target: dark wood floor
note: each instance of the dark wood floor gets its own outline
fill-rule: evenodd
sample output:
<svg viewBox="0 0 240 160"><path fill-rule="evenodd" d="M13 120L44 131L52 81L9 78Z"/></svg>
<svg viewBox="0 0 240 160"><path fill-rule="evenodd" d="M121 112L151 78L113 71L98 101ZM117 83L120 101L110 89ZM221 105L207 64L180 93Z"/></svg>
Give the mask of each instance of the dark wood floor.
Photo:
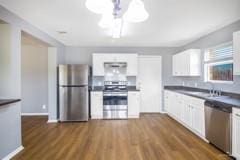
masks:
<svg viewBox="0 0 240 160"><path fill-rule="evenodd" d="M48 124L45 122L47 121L46 117L22 117L23 142L24 150L14 157L15 160L53 160L57 159L70 160L224 160L228 159L226 156L212 146L206 143L169 117L165 115L155 114L143 114L140 119L128 120L92 120L86 123L70 123Z"/></svg>

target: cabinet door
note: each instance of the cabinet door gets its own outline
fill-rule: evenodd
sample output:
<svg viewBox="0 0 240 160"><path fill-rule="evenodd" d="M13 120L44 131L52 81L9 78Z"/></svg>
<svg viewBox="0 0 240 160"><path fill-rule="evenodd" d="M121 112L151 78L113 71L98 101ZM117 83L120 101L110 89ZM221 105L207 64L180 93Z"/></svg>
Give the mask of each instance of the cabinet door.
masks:
<svg viewBox="0 0 240 160"><path fill-rule="evenodd" d="M204 106L192 106L192 128L197 132L204 137L205 137L205 119Z"/></svg>
<svg viewBox="0 0 240 160"><path fill-rule="evenodd" d="M192 110L190 105L186 103L183 103L183 107L182 105L183 109L182 116L182 121L187 125L190 127L192 126Z"/></svg>
<svg viewBox="0 0 240 160"><path fill-rule="evenodd" d="M178 76L177 66L178 60L177 59L177 55L173 55L172 60L172 72L173 76Z"/></svg>
<svg viewBox="0 0 240 160"><path fill-rule="evenodd" d="M234 57L234 75L240 75L240 31L233 34L233 41Z"/></svg>
<svg viewBox="0 0 240 160"><path fill-rule="evenodd" d="M126 62L127 64L127 76L137 76L138 74L138 55L136 54L116 54L117 58L117 61L120 62Z"/></svg>
<svg viewBox="0 0 240 160"><path fill-rule="evenodd" d="M181 105L182 107L181 95L177 93L175 93L173 101L173 114L175 117L176 118L180 120L181 118Z"/></svg>
<svg viewBox="0 0 240 160"><path fill-rule="evenodd" d="M189 58L188 63L189 61L188 66L188 75L191 76L200 76L201 74L201 50L197 49L191 49L188 54Z"/></svg>
<svg viewBox="0 0 240 160"><path fill-rule="evenodd" d="M240 136L239 138L240 132L240 110L233 110L233 144L232 142L233 146L233 156L237 158L237 160L240 160Z"/></svg>
<svg viewBox="0 0 240 160"><path fill-rule="evenodd" d="M169 103L170 105L169 100L169 92L168 91L164 91L164 107L165 111L169 112Z"/></svg>
<svg viewBox="0 0 240 160"><path fill-rule="evenodd" d="M106 57L101 54L93 54L92 60L93 66L93 76L104 76L104 57Z"/></svg>
<svg viewBox="0 0 240 160"><path fill-rule="evenodd" d="M234 51L239 53L240 51L240 31L236 32L233 34L233 47Z"/></svg>
<svg viewBox="0 0 240 160"><path fill-rule="evenodd" d="M103 93L101 92L91 92L91 117L93 119L102 119L103 115Z"/></svg>
<svg viewBox="0 0 240 160"><path fill-rule="evenodd" d="M174 99L175 93L173 92L168 92L168 102L167 100L168 104L168 113L172 115L174 114Z"/></svg>
<svg viewBox="0 0 240 160"><path fill-rule="evenodd" d="M188 67L189 69L188 64L188 55L184 52L183 52L179 54L177 60L178 58L178 62L177 64L179 65L177 65L179 76L184 76L188 75Z"/></svg>
<svg viewBox="0 0 240 160"><path fill-rule="evenodd" d="M238 53L234 53L234 75L240 75L240 52Z"/></svg>
<svg viewBox="0 0 240 160"><path fill-rule="evenodd" d="M137 54L130 54L128 55L127 56L127 62L126 60L127 64L127 75L130 76L137 76L138 74L138 58Z"/></svg>
<svg viewBox="0 0 240 160"><path fill-rule="evenodd" d="M128 117L131 118L139 118L140 98L140 93L138 92L128 92Z"/></svg>

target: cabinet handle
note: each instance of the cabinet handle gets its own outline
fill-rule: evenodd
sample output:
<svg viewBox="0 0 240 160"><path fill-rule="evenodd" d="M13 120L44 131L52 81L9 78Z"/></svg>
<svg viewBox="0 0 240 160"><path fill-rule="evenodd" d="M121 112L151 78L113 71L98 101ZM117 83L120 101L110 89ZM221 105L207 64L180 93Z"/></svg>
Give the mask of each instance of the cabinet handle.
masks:
<svg viewBox="0 0 240 160"><path fill-rule="evenodd" d="M234 114L238 117L240 117L240 115L238 114Z"/></svg>

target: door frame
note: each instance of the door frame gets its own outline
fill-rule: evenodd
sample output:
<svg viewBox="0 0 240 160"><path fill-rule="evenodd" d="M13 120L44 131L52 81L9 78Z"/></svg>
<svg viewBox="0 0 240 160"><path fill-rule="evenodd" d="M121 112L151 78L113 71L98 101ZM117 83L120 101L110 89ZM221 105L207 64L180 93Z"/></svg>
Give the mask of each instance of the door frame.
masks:
<svg viewBox="0 0 240 160"><path fill-rule="evenodd" d="M57 48L55 47L48 47L48 123L54 123L58 122L57 113Z"/></svg>

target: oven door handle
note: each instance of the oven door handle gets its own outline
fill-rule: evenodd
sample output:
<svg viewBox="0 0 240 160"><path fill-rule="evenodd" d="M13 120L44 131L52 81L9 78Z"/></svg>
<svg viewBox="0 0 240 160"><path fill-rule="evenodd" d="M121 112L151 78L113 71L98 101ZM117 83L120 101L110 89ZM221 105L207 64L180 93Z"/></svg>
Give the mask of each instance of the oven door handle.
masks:
<svg viewBox="0 0 240 160"><path fill-rule="evenodd" d="M127 94L123 93L120 94L116 93L104 93L103 96L111 97L112 96L118 96L116 97L125 96L129 96Z"/></svg>

